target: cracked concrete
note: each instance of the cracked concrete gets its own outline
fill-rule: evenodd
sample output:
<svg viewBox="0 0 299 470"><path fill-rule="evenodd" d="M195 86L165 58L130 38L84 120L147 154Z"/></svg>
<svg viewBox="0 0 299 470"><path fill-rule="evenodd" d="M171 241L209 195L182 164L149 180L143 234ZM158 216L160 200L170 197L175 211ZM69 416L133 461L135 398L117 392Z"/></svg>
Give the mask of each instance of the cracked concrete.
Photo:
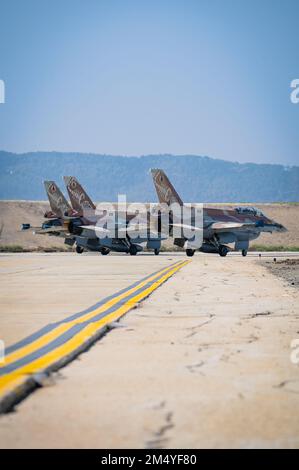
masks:
<svg viewBox="0 0 299 470"><path fill-rule="evenodd" d="M162 423L156 430L152 432L151 438L146 441L145 446L147 448L155 448L153 449L165 448L167 443L169 440L169 431L174 427L173 416L173 412L169 411L162 415ZM166 402L164 402L163 408L166 406Z"/></svg>
<svg viewBox="0 0 299 470"><path fill-rule="evenodd" d="M114 329L87 352L61 371L64 380L56 380L52 386L41 388L17 407L16 412L0 418L0 447L73 447L126 448L132 447L177 448L208 447L299 447L299 365L291 362L291 340L299 337L298 318L299 314L298 291L277 278L255 259L233 256L195 255L191 263L173 277L142 304L142 308L131 311L123 321L124 327ZM113 269L117 269L119 283L125 284L124 276L133 266L131 257L97 257L97 269L91 256L85 260L92 263L91 273L97 272L106 290L105 269L109 270L109 279L113 279ZM154 271L159 257L138 257L136 269ZM96 294L96 283L90 283L87 272L82 293ZM68 281L64 281L63 289L57 291L58 300L69 299ZM39 272L35 287L46 281ZM75 301L73 297L67 309L74 308ZM63 267L63 274L68 274L68 267ZM229 286L223 283L224 278L229 280ZM20 316L21 306L16 307Z"/></svg>

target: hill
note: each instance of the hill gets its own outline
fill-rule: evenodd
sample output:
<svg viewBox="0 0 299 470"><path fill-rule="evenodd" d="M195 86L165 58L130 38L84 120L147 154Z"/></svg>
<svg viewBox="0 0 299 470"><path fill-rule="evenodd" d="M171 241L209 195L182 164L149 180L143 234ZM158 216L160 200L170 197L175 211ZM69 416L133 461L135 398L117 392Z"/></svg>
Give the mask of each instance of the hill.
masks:
<svg viewBox="0 0 299 470"><path fill-rule="evenodd" d="M258 202L299 201L299 166L287 167L282 165L260 164L231 162L204 157L188 155L177 156L169 155L150 155L139 157L130 157L88 154L48 152L39 152L23 154L17 154L0 151L0 199L45 200L45 193L42 183L43 179L54 179L62 186L62 175L72 175L78 177L94 200L115 201L118 193L127 195L128 201L156 201L156 196L148 169L155 167L161 167L166 171L184 201L211 202L241 202L254 201Z"/></svg>

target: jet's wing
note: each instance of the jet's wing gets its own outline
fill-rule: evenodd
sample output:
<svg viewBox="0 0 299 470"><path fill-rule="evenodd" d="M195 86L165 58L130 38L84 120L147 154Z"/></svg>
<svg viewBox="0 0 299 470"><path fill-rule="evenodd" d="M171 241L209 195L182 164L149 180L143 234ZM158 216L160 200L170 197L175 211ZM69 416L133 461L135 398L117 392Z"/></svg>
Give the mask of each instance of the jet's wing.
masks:
<svg viewBox="0 0 299 470"><path fill-rule="evenodd" d="M139 234L141 238L156 238L167 239L167 236L162 234L161 235L157 232L151 229L148 232L148 226L144 224L135 225L129 226L117 227L117 233L111 231L111 230L104 228L100 226L92 225L81 226L79 227L85 230L90 231L94 234L105 237L115 238L115 234L119 238L125 238L129 236L133 239L138 237Z"/></svg>
<svg viewBox="0 0 299 470"><path fill-rule="evenodd" d="M33 226L32 227L30 223L23 223L21 227L21 231L30 231L34 234L56 234L60 233L64 235L65 234L69 233L69 230L67 226L63 225L54 225L43 228L42 226Z"/></svg>
<svg viewBox="0 0 299 470"><path fill-rule="evenodd" d="M100 226L94 225L83 225L79 227L84 230L86 235L92 238L98 237L99 238L120 238L125 239L127 236L127 232L126 227L120 228L113 230L105 228ZM90 235L87 234L89 233Z"/></svg>
<svg viewBox="0 0 299 470"><path fill-rule="evenodd" d="M94 225L84 225L79 227L85 230L90 231L94 233L102 234L106 234L108 237L110 233L111 235L111 231L102 227Z"/></svg>
<svg viewBox="0 0 299 470"><path fill-rule="evenodd" d="M54 226L55 227L51 227L43 229L35 229L34 232L36 234L41 234L58 233L58 232L65 233L69 233L69 232L68 228L64 227Z"/></svg>
<svg viewBox="0 0 299 470"><path fill-rule="evenodd" d="M241 230L239 231L246 230L255 229L256 227L255 223L248 223L228 222L214 222L207 228L214 231L215 232L225 232L236 231Z"/></svg>
<svg viewBox="0 0 299 470"><path fill-rule="evenodd" d="M169 237L161 232L160 233L146 224L134 224L131 226L125 227L120 230L119 229L119 233L128 234L132 239L136 238L140 235L140 238L159 239L166 239Z"/></svg>
<svg viewBox="0 0 299 470"><path fill-rule="evenodd" d="M42 235L47 235L51 236L51 235L65 238L70 236L70 234L67 228L61 227L53 227L49 228L43 229L38 229L33 231L33 234Z"/></svg>
<svg viewBox="0 0 299 470"><path fill-rule="evenodd" d="M204 230L202 228L190 225L177 223L172 223L171 225L174 227L181 228L185 230L189 230L194 232L198 231L199 232Z"/></svg>

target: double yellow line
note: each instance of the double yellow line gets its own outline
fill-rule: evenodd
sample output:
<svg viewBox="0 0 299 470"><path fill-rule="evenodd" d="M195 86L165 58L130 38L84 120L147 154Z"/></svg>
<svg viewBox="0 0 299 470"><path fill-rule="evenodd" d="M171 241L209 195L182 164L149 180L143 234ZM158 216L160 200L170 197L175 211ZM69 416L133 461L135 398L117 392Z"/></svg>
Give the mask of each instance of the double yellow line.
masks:
<svg viewBox="0 0 299 470"><path fill-rule="evenodd" d="M124 291L116 294L104 303L85 312L75 318L53 325L50 331L34 338L27 344L21 345L7 355L4 363L0 370L0 411L1 409L1 401L5 399L7 395L14 393L17 395L27 380L34 378L35 374L58 368L77 354L86 346L96 339L101 331L110 323L117 320L150 294L177 271L191 261L179 261L147 277L139 283L129 287ZM59 342L56 346L54 341Z"/></svg>

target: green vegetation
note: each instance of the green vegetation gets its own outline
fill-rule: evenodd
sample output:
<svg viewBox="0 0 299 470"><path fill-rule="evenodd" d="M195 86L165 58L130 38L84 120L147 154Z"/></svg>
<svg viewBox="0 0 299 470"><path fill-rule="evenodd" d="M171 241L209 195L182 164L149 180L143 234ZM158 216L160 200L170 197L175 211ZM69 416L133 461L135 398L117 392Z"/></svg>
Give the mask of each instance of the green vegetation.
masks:
<svg viewBox="0 0 299 470"><path fill-rule="evenodd" d="M0 248L0 252L10 252L14 253L23 252L29 251L25 249L20 245L1 245Z"/></svg>
<svg viewBox="0 0 299 470"><path fill-rule="evenodd" d="M62 246L64 247L39 247L34 251L41 252L49 253L60 252L71 252L73 251L72 247L66 246Z"/></svg>
<svg viewBox="0 0 299 470"><path fill-rule="evenodd" d="M73 251L71 247L53 247L55 246L49 247L48 247L26 248L20 245L0 245L0 253L16 253L37 252L43 252L47 253L62 252L68 252Z"/></svg>
<svg viewBox="0 0 299 470"><path fill-rule="evenodd" d="M280 252L289 251L295 252L299 251L299 246L295 246L275 245L252 245L251 247L250 245L249 251L258 251L265 252L276 251Z"/></svg>
<svg viewBox="0 0 299 470"><path fill-rule="evenodd" d="M68 252L72 252L73 248L68 246L56 247L54 246L48 247L26 248L20 245L0 245L0 253L12 253L41 252L47 253ZM249 251L260 252L270 252L274 251L281 252L287 251L294 252L299 252L299 246L270 245L253 245L249 247ZM160 252L177 252L184 251L182 248L172 245L165 246L162 245ZM145 251L153 251L146 249L145 247Z"/></svg>
<svg viewBox="0 0 299 470"><path fill-rule="evenodd" d="M275 202L270 204L277 205L287 205L298 206L299 204L299 202L286 202L280 201L282 202Z"/></svg>
<svg viewBox="0 0 299 470"><path fill-rule="evenodd" d="M161 252L180 252L184 251L184 249L172 244L166 244L168 245L162 244L160 251ZM145 251L147 251L151 252L152 250L145 249Z"/></svg>

